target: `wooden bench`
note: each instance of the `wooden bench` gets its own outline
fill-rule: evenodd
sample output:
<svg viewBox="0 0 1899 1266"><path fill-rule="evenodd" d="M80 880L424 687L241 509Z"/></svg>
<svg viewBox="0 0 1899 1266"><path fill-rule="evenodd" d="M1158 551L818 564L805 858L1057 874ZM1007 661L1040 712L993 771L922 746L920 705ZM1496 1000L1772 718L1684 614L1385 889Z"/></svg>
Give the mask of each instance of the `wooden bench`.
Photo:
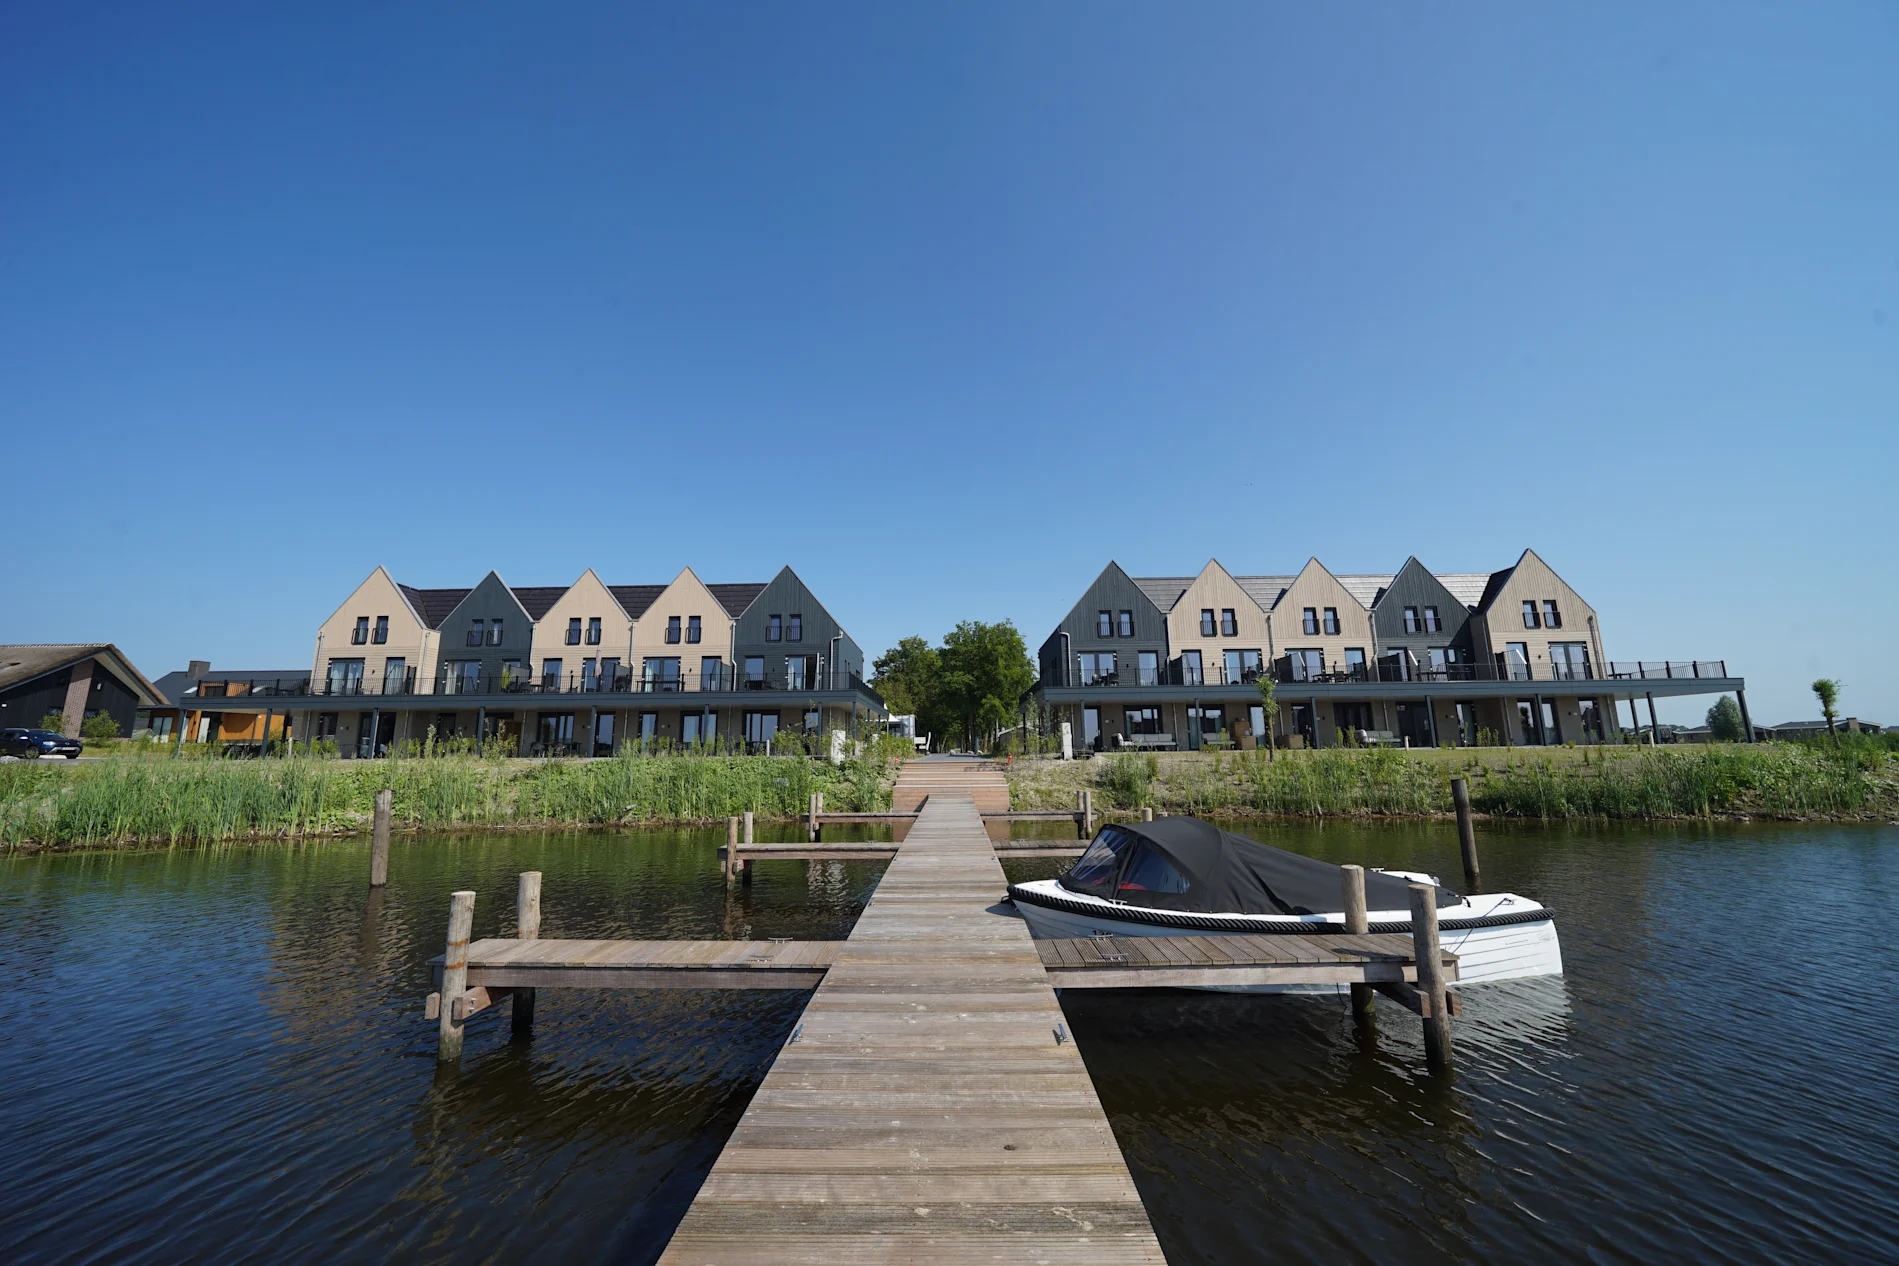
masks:
<svg viewBox="0 0 1899 1266"><path fill-rule="evenodd" d="M1357 742L1364 747L1400 746L1400 740L1393 732L1381 730L1361 730L1356 731Z"/></svg>
<svg viewBox="0 0 1899 1266"><path fill-rule="evenodd" d="M1138 749L1175 750L1177 746L1174 736L1164 733L1152 734L1120 735L1113 736L1117 747Z"/></svg>

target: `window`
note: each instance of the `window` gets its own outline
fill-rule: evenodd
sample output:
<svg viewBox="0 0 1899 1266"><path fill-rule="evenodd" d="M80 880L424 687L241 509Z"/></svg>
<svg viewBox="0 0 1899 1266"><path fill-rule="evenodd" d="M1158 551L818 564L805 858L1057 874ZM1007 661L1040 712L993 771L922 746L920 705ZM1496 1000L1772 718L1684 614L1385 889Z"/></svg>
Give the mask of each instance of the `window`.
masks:
<svg viewBox="0 0 1899 1266"><path fill-rule="evenodd" d="M1119 637L1130 638L1134 636L1133 610L1121 610L1118 615L1118 625Z"/></svg>
<svg viewBox="0 0 1899 1266"><path fill-rule="evenodd" d="M1296 682L1316 681L1325 671L1323 650L1313 648L1288 650L1288 656L1292 680Z"/></svg>
<svg viewBox="0 0 1899 1266"><path fill-rule="evenodd" d="M488 645L493 646L501 646L504 642L503 619L494 617L490 622Z"/></svg>
<svg viewBox="0 0 1899 1266"><path fill-rule="evenodd" d="M470 694L479 692L481 661L464 660L460 661L447 661L444 665L442 694Z"/></svg>
<svg viewBox="0 0 1899 1266"><path fill-rule="evenodd" d="M1104 639L1113 636L1113 613L1109 610L1100 610L1097 616L1097 636Z"/></svg>
<svg viewBox="0 0 1899 1266"><path fill-rule="evenodd" d="M1132 835L1117 826L1106 826L1101 829L1086 852L1060 881L1062 886L1074 891L1105 893L1120 865L1121 852L1138 843Z"/></svg>
<svg viewBox="0 0 1899 1266"><path fill-rule="evenodd" d="M1403 631L1407 634L1413 634L1423 630L1418 607L1408 606L1403 609Z"/></svg>
<svg viewBox="0 0 1899 1266"><path fill-rule="evenodd" d="M613 755L615 723L615 714L611 712L602 712L597 715L595 722L594 747L592 755L599 756Z"/></svg>
<svg viewBox="0 0 1899 1266"><path fill-rule="evenodd" d="M383 679L383 694L404 694L409 692L410 684L406 668L406 659L402 657L386 658Z"/></svg>
<svg viewBox="0 0 1899 1266"><path fill-rule="evenodd" d="M820 709L806 709L803 714L803 727L806 733L818 733L821 727Z"/></svg>
<svg viewBox="0 0 1899 1266"><path fill-rule="evenodd" d="M744 662L744 678L747 688L762 689L765 683L764 657L756 656L747 656Z"/></svg>
<svg viewBox="0 0 1899 1266"><path fill-rule="evenodd" d="M717 741L717 714L709 713L682 715L682 741L687 744L700 743L710 745Z"/></svg>
<svg viewBox="0 0 1899 1266"><path fill-rule="evenodd" d="M591 645L600 645L602 638L602 623L600 618L589 618L586 633L586 644Z"/></svg>
<svg viewBox="0 0 1899 1266"><path fill-rule="evenodd" d="M1216 630L1214 609L1201 609L1200 616L1200 632L1202 637L1214 637Z"/></svg>
<svg viewBox="0 0 1899 1266"><path fill-rule="evenodd" d="M1261 653L1256 649L1228 650L1223 653L1226 684L1243 684L1257 681L1261 662Z"/></svg>
<svg viewBox="0 0 1899 1266"><path fill-rule="evenodd" d="M1130 736L1137 735L1157 735L1165 733L1161 712L1158 707L1124 708L1124 733Z"/></svg>
<svg viewBox="0 0 1899 1266"><path fill-rule="evenodd" d="M811 656L789 656L785 659L787 690L804 690L811 687L815 678L814 666Z"/></svg>
<svg viewBox="0 0 1899 1266"><path fill-rule="evenodd" d="M1585 739L1599 743L1603 741L1602 715L1595 700L1586 698L1577 700L1579 727Z"/></svg>
<svg viewBox="0 0 1899 1266"><path fill-rule="evenodd" d="M563 664L561 659L549 658L543 661L541 677L541 682L543 689L559 690L561 684Z"/></svg>
<svg viewBox="0 0 1899 1266"><path fill-rule="evenodd" d="M702 640L702 621L700 616L694 615L688 618L686 641L691 644L699 644Z"/></svg>
<svg viewBox="0 0 1899 1266"><path fill-rule="evenodd" d="M581 688L583 692L594 692L598 690L598 679L596 675L597 664L594 658L586 658L581 661Z"/></svg>
<svg viewBox="0 0 1899 1266"><path fill-rule="evenodd" d="M317 716L315 728L313 737L318 740L327 740L334 741L337 737L339 713L322 713Z"/></svg>
<svg viewBox="0 0 1899 1266"><path fill-rule="evenodd" d="M500 671L500 689L505 692L517 690L525 683L522 660L516 659L502 660Z"/></svg>
<svg viewBox="0 0 1899 1266"><path fill-rule="evenodd" d="M539 742L543 752L570 745L573 739L573 713L540 713L538 717L539 725Z"/></svg>
<svg viewBox="0 0 1899 1266"><path fill-rule="evenodd" d="M466 646L480 646L485 643L486 633L485 621L481 619L472 619L466 638Z"/></svg>
<svg viewBox="0 0 1899 1266"><path fill-rule="evenodd" d="M1202 739L1219 736L1224 730L1223 708L1202 706L1188 708L1189 726L1190 730L1197 730Z"/></svg>
<svg viewBox="0 0 1899 1266"><path fill-rule="evenodd" d="M1317 608L1304 608L1302 614L1302 624L1303 632L1309 636L1316 636L1319 632L1319 626Z"/></svg>
<svg viewBox="0 0 1899 1266"><path fill-rule="evenodd" d="M766 640L770 642L779 642L783 640L783 617L778 614L773 614L768 617L768 624Z"/></svg>
<svg viewBox="0 0 1899 1266"><path fill-rule="evenodd" d="M789 617L787 640L794 642L802 642L802 617L800 613L792 613Z"/></svg>
<svg viewBox="0 0 1899 1266"><path fill-rule="evenodd" d="M1117 894L1146 892L1174 894L1185 893L1190 885L1185 876L1157 850L1144 843L1136 847L1129 855L1116 888Z"/></svg>
<svg viewBox="0 0 1899 1266"><path fill-rule="evenodd" d="M1225 637L1238 637L1236 610L1232 609L1221 609L1221 635Z"/></svg>
<svg viewBox="0 0 1899 1266"><path fill-rule="evenodd" d="M623 689L620 679L620 660L616 657L609 657L599 660L599 673L600 689L604 691L615 691Z"/></svg>
<svg viewBox="0 0 1899 1266"><path fill-rule="evenodd" d="M1367 680L1366 661L1364 648L1346 648L1345 653L1345 661L1346 669L1352 680L1357 681Z"/></svg>
<svg viewBox="0 0 1899 1266"><path fill-rule="evenodd" d="M372 639L374 644L386 644L388 640L389 620L388 616L377 616Z"/></svg>
<svg viewBox="0 0 1899 1266"><path fill-rule="evenodd" d="M668 644L677 644L681 642L681 617L676 615L668 617L664 641Z"/></svg>
<svg viewBox="0 0 1899 1266"><path fill-rule="evenodd" d="M576 617L569 620L565 641L566 645L580 645L582 636L582 623L580 618Z"/></svg>
<svg viewBox="0 0 1899 1266"><path fill-rule="evenodd" d="M701 659L700 679L702 691L717 691L723 689L723 662L718 656L708 656Z"/></svg>
<svg viewBox="0 0 1899 1266"><path fill-rule="evenodd" d="M639 737L642 742L649 742L657 737L658 714L653 712L641 712L639 719Z"/></svg>
<svg viewBox="0 0 1899 1266"><path fill-rule="evenodd" d="M1439 610L1436 606L1425 606L1424 611L1424 632L1442 632Z"/></svg>
<svg viewBox="0 0 1899 1266"><path fill-rule="evenodd" d="M1324 632L1328 635L1338 635L1340 631L1337 609L1328 607L1324 611Z"/></svg>
<svg viewBox="0 0 1899 1266"><path fill-rule="evenodd" d="M1181 684L1189 686L1204 685L1202 654L1198 649L1182 652L1180 659L1182 677Z"/></svg>
<svg viewBox="0 0 1899 1266"><path fill-rule="evenodd" d="M1138 655L1138 685L1150 686L1159 684L1159 654L1154 651L1140 651Z"/></svg>
<svg viewBox="0 0 1899 1266"><path fill-rule="evenodd" d="M369 617L357 617L351 637L351 643L357 645L367 644L368 639Z"/></svg>
<svg viewBox="0 0 1899 1266"><path fill-rule="evenodd" d="M779 729L779 714L775 711L768 712L748 711L743 714L744 737L746 742L753 745L769 745Z"/></svg>
<svg viewBox="0 0 1899 1266"><path fill-rule="evenodd" d="M1556 601L1546 599L1543 603L1543 620L1545 628L1554 629L1560 629L1563 625Z"/></svg>
<svg viewBox="0 0 1899 1266"><path fill-rule="evenodd" d="M364 668L364 661L360 659L333 659L329 660L325 693L335 695L352 695L361 693Z"/></svg>
<svg viewBox="0 0 1899 1266"><path fill-rule="evenodd" d="M680 659L676 657L645 657L642 662L643 690L650 692L671 692L680 690Z"/></svg>
<svg viewBox="0 0 1899 1266"><path fill-rule="evenodd" d="M1549 646L1552 668L1552 677L1556 680L1585 680L1591 678L1587 647L1585 643L1554 643Z"/></svg>
<svg viewBox="0 0 1899 1266"><path fill-rule="evenodd" d="M1536 602L1524 599L1521 603L1523 626L1527 629L1534 629L1540 627L1540 622Z"/></svg>
<svg viewBox="0 0 1899 1266"><path fill-rule="evenodd" d="M1507 644L1504 658L1507 680L1530 680L1530 672L1527 643L1512 642Z"/></svg>
<svg viewBox="0 0 1899 1266"><path fill-rule="evenodd" d="M1084 652L1079 656L1080 668L1080 684L1085 686L1102 684L1109 685L1116 684L1116 654L1112 652Z"/></svg>
<svg viewBox="0 0 1899 1266"><path fill-rule="evenodd" d="M1429 648L1428 655L1432 675L1442 678L1450 676L1450 667L1459 662L1459 652L1453 648Z"/></svg>

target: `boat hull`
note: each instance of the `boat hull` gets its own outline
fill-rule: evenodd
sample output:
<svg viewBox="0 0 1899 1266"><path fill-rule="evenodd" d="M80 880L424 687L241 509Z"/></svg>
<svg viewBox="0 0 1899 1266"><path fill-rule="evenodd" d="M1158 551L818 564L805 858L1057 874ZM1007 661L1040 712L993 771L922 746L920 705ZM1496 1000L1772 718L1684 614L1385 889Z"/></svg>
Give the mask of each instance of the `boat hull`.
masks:
<svg viewBox="0 0 1899 1266"><path fill-rule="evenodd" d="M1115 905L1061 892L1059 906L1039 904L1034 899L1036 890L1049 881L1014 886L1015 906L1038 939L1081 938L1103 935L1126 936L1213 936L1279 932L1296 933L1313 922L1295 917L1238 916L1249 927L1221 929L1147 921L1163 912L1142 908L1143 919L1117 917ZM1459 985L1563 974L1560 944L1553 916L1540 919L1519 919L1501 925L1441 930L1441 947L1459 956ZM1333 985L1222 986L1209 991L1336 995L1346 987ZM1490 911L1508 903L1535 905L1505 893L1492 897L1480 899ZM1441 922L1456 921L1462 912L1453 907L1440 910Z"/></svg>

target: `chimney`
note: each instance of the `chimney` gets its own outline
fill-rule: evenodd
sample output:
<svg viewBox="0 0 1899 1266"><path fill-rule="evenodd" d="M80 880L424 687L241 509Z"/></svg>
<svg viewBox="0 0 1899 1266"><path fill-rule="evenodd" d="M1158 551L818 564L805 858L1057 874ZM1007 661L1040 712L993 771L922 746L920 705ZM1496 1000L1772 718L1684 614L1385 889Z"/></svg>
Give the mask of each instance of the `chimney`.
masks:
<svg viewBox="0 0 1899 1266"><path fill-rule="evenodd" d="M187 676L193 685L212 669L209 661L188 661Z"/></svg>

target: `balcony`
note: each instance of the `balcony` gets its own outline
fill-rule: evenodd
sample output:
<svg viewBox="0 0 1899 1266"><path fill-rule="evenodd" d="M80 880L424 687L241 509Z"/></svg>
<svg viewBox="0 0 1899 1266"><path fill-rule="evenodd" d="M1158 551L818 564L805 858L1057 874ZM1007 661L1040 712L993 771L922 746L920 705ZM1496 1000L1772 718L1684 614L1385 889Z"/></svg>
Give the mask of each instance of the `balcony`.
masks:
<svg viewBox="0 0 1899 1266"><path fill-rule="evenodd" d="M686 668L675 674L620 671L611 676L566 673L550 676L519 671L508 673L438 672L433 680L419 677L415 669L388 676L372 674L254 682L248 696L275 698L363 698L367 707L374 698L464 696L590 696L645 698L657 696L718 694L728 696L763 693L793 696L852 691L882 704L882 697L855 672L812 674L778 671L749 676L729 663L713 674Z"/></svg>
<svg viewBox="0 0 1899 1266"><path fill-rule="evenodd" d="M1136 681L1131 673L1076 674L1074 679L1082 688L1181 687L1185 688L1255 686L1263 677L1287 685L1327 684L1626 681L1657 680L1728 679L1725 661L1615 661L1604 664L1564 662L1525 663L1465 662L1433 664L1390 657L1376 664L1330 664L1315 670L1304 661L1283 656L1270 665L1233 672L1223 663L1208 664L1197 670L1176 660L1164 666L1154 679Z"/></svg>

